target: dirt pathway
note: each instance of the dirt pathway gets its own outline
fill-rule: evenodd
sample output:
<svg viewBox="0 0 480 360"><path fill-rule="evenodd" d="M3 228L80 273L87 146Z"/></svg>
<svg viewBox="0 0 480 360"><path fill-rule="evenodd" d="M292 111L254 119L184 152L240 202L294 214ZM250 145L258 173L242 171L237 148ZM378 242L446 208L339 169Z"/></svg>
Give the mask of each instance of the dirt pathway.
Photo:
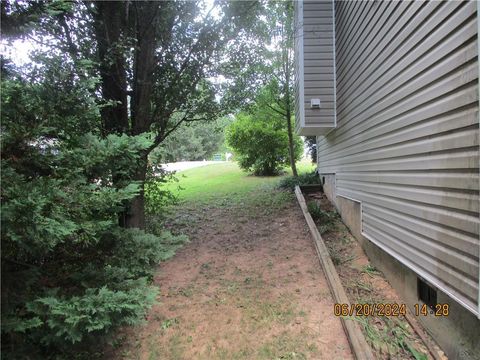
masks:
<svg viewBox="0 0 480 360"><path fill-rule="evenodd" d="M194 208L183 208L170 225L189 234L191 241L171 259L160 266L155 282L161 289L159 304L150 311L146 324L126 331L127 344L119 349L116 358L141 359L348 359L353 358L339 319L333 316L333 301L317 258L313 244L301 212L292 196L280 195L279 200L272 203L234 204L222 203ZM278 193L267 197L274 200Z"/></svg>

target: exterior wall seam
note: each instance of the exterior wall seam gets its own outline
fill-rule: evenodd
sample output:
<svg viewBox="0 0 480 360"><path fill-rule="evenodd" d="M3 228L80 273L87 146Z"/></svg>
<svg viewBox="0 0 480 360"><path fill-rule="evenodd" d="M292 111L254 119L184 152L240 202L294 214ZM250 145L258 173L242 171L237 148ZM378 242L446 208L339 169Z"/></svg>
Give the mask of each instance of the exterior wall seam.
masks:
<svg viewBox="0 0 480 360"><path fill-rule="evenodd" d="M299 92L300 100L299 104L300 108L300 123L301 127L305 127L305 103L304 105L305 97L305 88L304 84L305 82L304 75L305 77L304 56L304 7L303 0L299 0L299 12L298 10L299 16L299 27L301 31L299 39L299 49L301 50L299 56Z"/></svg>
<svg viewBox="0 0 480 360"><path fill-rule="evenodd" d="M480 51L480 45L479 41L478 34L480 34L480 17L478 9L478 2L476 2L477 20L477 59L478 73L480 74L480 62L478 58ZM479 258L479 284L478 288L477 311L477 318L480 319L480 255ZM480 128L480 116L478 116L479 113L477 111L478 122L479 120L479 130ZM480 232L479 234L479 254L480 252ZM479 76L478 81L478 85L480 89L480 76ZM480 108L480 96L478 100L479 102L479 110ZM480 188L480 175L479 177L479 190ZM478 136L480 139L480 130ZM480 174L480 165L479 167L479 176ZM479 160L479 166L480 164L480 158ZM479 149L479 154L480 152L480 147ZM480 144L480 140L479 138L479 142Z"/></svg>
<svg viewBox="0 0 480 360"><path fill-rule="evenodd" d="M333 78L334 94L334 126L330 131L336 128L337 126L337 119L336 98L336 80L337 82L336 75L336 31L335 10L335 0L332 0L332 6L333 28L333 72L334 80Z"/></svg>

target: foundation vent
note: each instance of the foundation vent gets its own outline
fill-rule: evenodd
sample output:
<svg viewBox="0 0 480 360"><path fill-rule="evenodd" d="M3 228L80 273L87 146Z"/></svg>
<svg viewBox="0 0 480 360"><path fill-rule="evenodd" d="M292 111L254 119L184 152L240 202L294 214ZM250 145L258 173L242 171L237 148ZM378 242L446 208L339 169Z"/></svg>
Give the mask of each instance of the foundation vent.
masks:
<svg viewBox="0 0 480 360"><path fill-rule="evenodd" d="M417 277L417 286L418 296L419 300L423 301L429 307L434 310L436 306L437 302L437 291L427 283L421 279Z"/></svg>

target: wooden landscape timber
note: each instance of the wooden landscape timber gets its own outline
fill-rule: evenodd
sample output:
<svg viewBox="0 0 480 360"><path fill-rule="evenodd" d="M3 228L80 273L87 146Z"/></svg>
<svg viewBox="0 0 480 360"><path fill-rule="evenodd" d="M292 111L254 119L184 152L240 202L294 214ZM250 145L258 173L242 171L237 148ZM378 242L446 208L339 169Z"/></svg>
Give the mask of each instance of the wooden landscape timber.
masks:
<svg viewBox="0 0 480 360"><path fill-rule="evenodd" d="M350 308L350 303L328 251L322 238L308 210L305 199L298 184L295 188L295 192L297 199L312 235L320 262L335 302L339 304L347 304ZM341 321L353 353L356 359L363 360L368 360L374 358L372 351L365 338L357 322L353 319L341 317Z"/></svg>

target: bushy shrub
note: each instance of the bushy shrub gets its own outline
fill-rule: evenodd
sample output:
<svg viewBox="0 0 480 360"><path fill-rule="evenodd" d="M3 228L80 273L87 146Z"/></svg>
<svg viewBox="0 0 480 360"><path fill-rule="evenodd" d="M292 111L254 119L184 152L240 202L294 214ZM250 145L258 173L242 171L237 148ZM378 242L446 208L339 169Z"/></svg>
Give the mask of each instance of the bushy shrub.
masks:
<svg viewBox="0 0 480 360"><path fill-rule="evenodd" d="M252 116L244 114L240 114L232 124L228 128L226 134L226 139L227 143L234 151L240 167L245 170L253 172L256 175L277 175L289 162L288 137L287 131L280 121L276 119L270 120L266 119L260 120L256 120ZM295 159L299 160L303 150L303 145L301 139L295 135Z"/></svg>
<svg viewBox="0 0 480 360"><path fill-rule="evenodd" d="M119 228L118 212L124 208L123 203L134 197L141 190L138 183L118 180L128 175L142 150L152 145L147 136L110 135L101 137L98 106L90 101L88 85L74 80L53 65L40 70L52 72L40 74L31 81L12 75L2 77L1 199L2 345L2 358L30 359L65 358L99 341L116 327L141 321L147 309L155 300L156 289L151 286L154 265L172 255L185 238L174 237L169 233L148 234L139 230ZM55 76L47 82L56 86L43 85L42 77Z"/></svg>
<svg viewBox="0 0 480 360"><path fill-rule="evenodd" d="M320 180L318 175L315 171L310 173L301 174L296 177L292 176L285 177L281 180L279 184L279 188L289 190L294 190L296 185L317 185L321 188Z"/></svg>

